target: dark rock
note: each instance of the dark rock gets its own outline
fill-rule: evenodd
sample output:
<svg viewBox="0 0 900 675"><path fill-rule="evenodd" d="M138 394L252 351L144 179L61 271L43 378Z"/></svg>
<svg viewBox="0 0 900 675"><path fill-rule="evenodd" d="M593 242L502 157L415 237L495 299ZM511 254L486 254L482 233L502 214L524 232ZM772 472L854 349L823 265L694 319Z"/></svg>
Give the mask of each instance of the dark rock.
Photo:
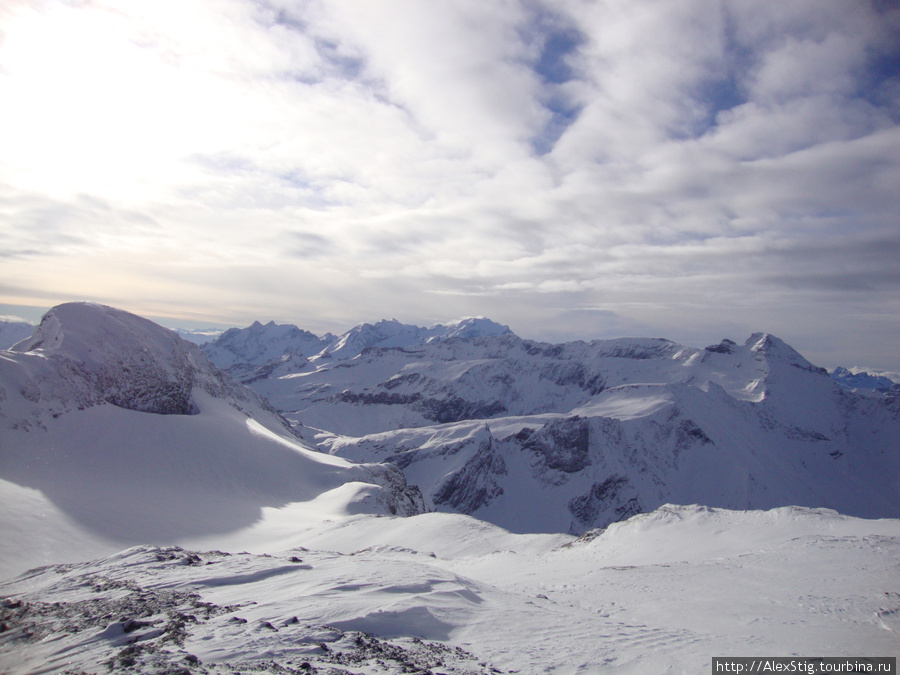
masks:
<svg viewBox="0 0 900 675"><path fill-rule="evenodd" d="M574 473L582 470L590 464L589 452L590 438L589 420L578 416L554 419L537 431L527 437L522 447L540 455L548 468L568 473Z"/></svg>
<svg viewBox="0 0 900 675"><path fill-rule="evenodd" d="M626 498L625 492L630 486L630 482L626 477L619 475L613 475L599 483L594 483L587 494L572 499L568 504L568 508L577 521L584 525L594 525L600 516L605 513L612 521L625 519L642 511L639 499L635 496Z"/></svg>
<svg viewBox="0 0 900 675"><path fill-rule="evenodd" d="M121 620L123 632L127 634L144 627L154 625L150 622L148 622L131 619L123 619Z"/></svg>
<svg viewBox="0 0 900 675"><path fill-rule="evenodd" d="M496 498L503 494L503 490L495 480L495 476L506 474L507 470L504 460L494 449L492 436L488 435L482 442L472 458L465 464L463 468L450 476L435 493L433 498L436 505L447 505L457 512L469 514L487 505Z"/></svg>

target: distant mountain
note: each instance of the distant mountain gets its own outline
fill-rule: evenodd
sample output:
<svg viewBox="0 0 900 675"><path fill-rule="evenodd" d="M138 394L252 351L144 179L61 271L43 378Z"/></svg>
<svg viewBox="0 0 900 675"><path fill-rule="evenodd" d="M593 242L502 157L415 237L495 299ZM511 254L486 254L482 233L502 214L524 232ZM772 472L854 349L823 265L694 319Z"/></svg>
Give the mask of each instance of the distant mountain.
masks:
<svg viewBox="0 0 900 675"><path fill-rule="evenodd" d="M448 324L441 324L428 328L404 324L394 320L386 320L373 324L364 323L339 336L329 334L319 337L294 325L256 322L247 328L230 329L202 347L212 362L241 381L247 383L266 378L273 378L302 370L309 360L345 360L352 359L368 349L409 347L452 338L472 338L512 334L509 328L482 318L471 318Z"/></svg>
<svg viewBox="0 0 900 675"><path fill-rule="evenodd" d="M320 357L330 357L340 359L354 358L368 349L381 348L406 348L454 338L468 339L513 334L508 327L483 318L471 318L448 324L439 324L429 328L425 328L404 324L394 320L384 320L374 324L364 323L343 334L324 349Z"/></svg>
<svg viewBox="0 0 900 675"><path fill-rule="evenodd" d="M701 350L660 339L622 339L552 345L524 340L508 332L465 338L428 339L393 321L353 330L331 346L357 355L339 360L318 355L296 372L254 380L252 386L324 450L359 461L389 461L400 467L436 509L471 514L517 532L583 532L668 503L694 503L737 509L799 505L834 508L848 514L869 517L895 516L900 510L900 406L890 396L858 397L776 337L755 333L743 345L727 340Z"/></svg>
<svg viewBox="0 0 900 675"><path fill-rule="evenodd" d="M264 511L273 514L286 507L313 514L338 512L415 513L422 510L421 495L406 486L402 473L390 465L359 465L317 452L295 436L289 424L257 395L213 366L199 348L158 325L124 311L89 303L70 303L49 310L31 337L0 357L0 538L3 542L0 571L72 548L81 555L115 551L124 545L224 535L261 524Z"/></svg>
<svg viewBox="0 0 900 675"><path fill-rule="evenodd" d="M838 367L830 374L836 381L843 386L850 389L861 389L882 390L886 391L895 388L900 388L900 385L893 380L883 375L871 374L864 371L860 371L854 372L842 367Z"/></svg>
<svg viewBox="0 0 900 675"><path fill-rule="evenodd" d="M224 332L222 329L212 328L198 328L188 329L178 328L173 331L184 339L195 344L201 345L214 339Z"/></svg>
<svg viewBox="0 0 900 675"><path fill-rule="evenodd" d="M20 341L30 336L35 327L33 324L24 321L14 320L0 320L0 349L8 349Z"/></svg>
<svg viewBox="0 0 900 675"><path fill-rule="evenodd" d="M295 371L304 368L308 357L318 353L334 341L335 337L330 334L320 338L293 325L280 325L270 321L264 325L257 321L245 329L231 328L211 341L202 345L202 349L216 366L227 371L240 381L245 382Z"/></svg>

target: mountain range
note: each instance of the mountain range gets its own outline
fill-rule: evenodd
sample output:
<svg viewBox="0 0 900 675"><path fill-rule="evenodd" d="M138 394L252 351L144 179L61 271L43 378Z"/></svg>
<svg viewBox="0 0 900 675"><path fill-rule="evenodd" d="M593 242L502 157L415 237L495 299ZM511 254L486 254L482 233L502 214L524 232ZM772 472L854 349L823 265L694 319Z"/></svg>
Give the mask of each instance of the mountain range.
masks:
<svg viewBox="0 0 900 675"><path fill-rule="evenodd" d="M57 672L216 675L228 673L419 674L710 672L712 655L810 655L893 654L900 625L897 560L900 551L900 408L896 386L827 372L766 332L701 348L641 338L550 344L524 340L485 318L426 328L385 321L322 337L273 322L227 331L202 348L139 316L90 302L54 307L28 337L0 354L0 671L16 675Z"/></svg>
<svg viewBox="0 0 900 675"><path fill-rule="evenodd" d="M0 349L7 349L30 336L35 327L33 324L17 319L8 319L4 320L0 320Z"/></svg>
<svg viewBox="0 0 900 675"><path fill-rule="evenodd" d="M344 335L316 340L293 327L255 324L248 329L234 329L202 347L214 363L237 374L296 426L298 433L324 451L357 461L394 463L422 490L429 508L470 514L516 532L584 532L669 503L698 504L734 509L751 509L793 505L830 508L861 517L893 517L900 512L900 399L896 390L854 392L773 335L756 332L741 344L728 340L700 349L661 339L626 339L550 344L521 339L505 327L484 319L428 329L389 322L360 326Z"/></svg>

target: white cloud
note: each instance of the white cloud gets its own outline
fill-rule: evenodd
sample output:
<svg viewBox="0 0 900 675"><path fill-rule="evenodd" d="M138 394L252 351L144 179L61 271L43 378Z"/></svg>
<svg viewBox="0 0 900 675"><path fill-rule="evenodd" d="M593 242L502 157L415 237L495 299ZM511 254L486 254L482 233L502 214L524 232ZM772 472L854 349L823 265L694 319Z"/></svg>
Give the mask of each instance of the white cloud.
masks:
<svg viewBox="0 0 900 675"><path fill-rule="evenodd" d="M684 0L556 2L241 0L48 2L10 2L0 14L0 125L0 245L4 260L0 288L6 303L88 297L158 315L208 311L212 320L239 322L269 318L336 330L389 315L425 323L465 315L488 315L526 334L587 337L600 330L650 329L653 334L720 339L722 326L771 330L815 344L825 316L856 306L884 369L898 369L883 337L898 327L896 315L875 311L900 284L897 262L872 252L898 246L896 214L900 209L900 82L887 66L899 55L900 11L843 0L798 1Z"/></svg>

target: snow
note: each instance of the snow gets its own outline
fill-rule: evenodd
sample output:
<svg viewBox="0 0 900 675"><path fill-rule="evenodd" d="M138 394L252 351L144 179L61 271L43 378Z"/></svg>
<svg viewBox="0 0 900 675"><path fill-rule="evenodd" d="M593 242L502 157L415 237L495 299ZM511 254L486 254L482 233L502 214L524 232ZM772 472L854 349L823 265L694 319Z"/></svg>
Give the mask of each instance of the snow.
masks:
<svg viewBox="0 0 900 675"><path fill-rule="evenodd" d="M409 481L420 488L430 508L471 514L516 532L565 532L579 534L669 502L739 509L799 505L831 508L862 517L893 517L900 512L900 417L890 396L860 396L846 391L782 340L767 333L754 333L742 344L728 340L701 350L660 339L630 338L558 345L528 342L510 334L466 340L430 342L402 348L369 350L342 361L315 361L301 371L254 381L251 386L274 403L320 449L358 461L389 461L402 468Z"/></svg>
<svg viewBox="0 0 900 675"><path fill-rule="evenodd" d="M76 560L109 553L132 544L178 543L249 530L264 522L264 509L290 508L297 519L306 506L306 519L318 522L327 513L416 513L423 507L416 491L408 489L401 473L393 467L357 464L313 450L293 434L288 425L253 394L216 371L197 348L151 322L118 310L84 302L57 307L47 314L32 339L3 354L0 365L3 406L0 412L0 530L4 543L0 556L0 575L6 576L48 561L48 542L60 538ZM179 414L168 414L171 388L191 405ZM148 390L162 393L147 397Z"/></svg>
<svg viewBox="0 0 900 675"><path fill-rule="evenodd" d="M427 331L427 341L458 338L469 339L513 334L508 326L499 324L483 317L464 319L446 324L438 324Z"/></svg>
<svg viewBox="0 0 900 675"><path fill-rule="evenodd" d="M651 415L663 408L674 404L674 396L669 388L664 385L656 384L641 385L637 384L630 384L610 388L605 391L582 406L577 407L572 410L572 414L585 416L606 417L621 420L631 420Z"/></svg>
<svg viewBox="0 0 900 675"><path fill-rule="evenodd" d="M290 516L298 523L304 510L306 520L339 515L358 511L367 496L369 512L386 513L394 498L385 494L385 506L380 506L377 493L391 490L375 481L384 481L365 467L304 448L300 443L242 415L226 404L201 393L199 415L165 416L129 411L108 404L72 412L46 424L46 429L23 433L5 433L0 488L3 517L0 523L4 544L0 557L0 573L4 576L47 562L46 547L63 529L86 543L83 558L108 553L132 544L155 543L189 544L195 540L268 526L263 509L277 510L293 505ZM28 488L29 500L21 500L23 488ZM57 521L64 514L64 525Z"/></svg>
<svg viewBox="0 0 900 675"><path fill-rule="evenodd" d="M333 336L320 338L307 331L303 331L292 325L281 325L271 321L264 325L257 321L245 329L229 329L202 347L214 365L226 370L241 381L246 381L275 374L281 374L305 367L307 358L317 353L328 345Z"/></svg>
<svg viewBox="0 0 900 675"><path fill-rule="evenodd" d="M316 668L333 667L339 653L347 661L356 648L359 661L334 672L368 673L405 672L400 661L365 659L357 631L367 632L401 649L443 648L442 665L432 664L432 672L596 673L708 672L712 655L810 655L895 654L900 596L897 592L900 521L853 519L831 512L797 508L744 512L667 505L585 539L506 534L462 515L428 514L406 518L357 516L298 532L296 547L275 555L229 554L137 547L94 562L35 571L2 585L1 593L10 599L4 615L10 629L0 636L0 663L8 673L54 672L62 665L100 673L129 647L123 628L126 618L149 624L129 634L139 647L138 664L155 659L189 668L191 655L202 663L188 672L224 673L251 667L270 673L307 663ZM42 639L23 639L20 631L36 618L48 621L72 607L101 614L96 620L68 618L80 632L58 631ZM166 640L177 617L191 615L181 626L181 642ZM431 542L446 546L437 553L416 547Z"/></svg>
<svg viewBox="0 0 900 675"><path fill-rule="evenodd" d="M838 367L830 374L838 383L847 388L852 390L861 389L886 390L896 386L900 381L900 377L895 373L875 374L856 368L849 369L841 367Z"/></svg>
<svg viewBox="0 0 900 675"><path fill-rule="evenodd" d="M741 369L763 396L743 396L744 387L725 389L709 377L701 388L692 382L627 383L609 387L566 411L432 424L418 423L402 429L382 430L388 413L398 417L409 408L402 405L339 405L323 400L300 413L300 419L313 419L321 432L310 438L323 448L356 461L391 461L402 468L410 481L421 488L430 505L440 510L460 510L517 532L582 532L670 502L703 504L735 509L799 505L831 508L862 517L890 517L900 512L900 458L896 452L900 418L876 400L852 398L816 369L749 359ZM374 433L349 435L347 417L354 420L358 432L371 422ZM332 422L326 411L345 416ZM712 364L722 373L729 364ZM646 375L650 363L639 362ZM486 384L486 398L495 398ZM387 354L376 365L383 367Z"/></svg>
<svg viewBox="0 0 900 675"><path fill-rule="evenodd" d="M329 334L320 337L289 324L281 325L271 322L264 325L257 321L245 329L229 329L203 347L212 362L244 381L287 375L306 367L308 359L319 364L352 359L367 349L407 348L432 342L456 339L471 339L512 334L509 328L484 318L470 318L426 328L404 324L396 320L385 320L372 324L360 324L340 336Z"/></svg>
<svg viewBox="0 0 900 675"><path fill-rule="evenodd" d="M765 333L699 350L662 340L631 339L555 346L531 343L477 322L468 323L479 337L424 340L400 349L374 348L344 360L319 358L291 376L266 374L253 385L279 393L277 404L300 418L312 413L324 428L292 428L270 406L211 365L199 350L148 321L101 305L76 303L52 309L32 338L0 358L0 673L325 673L682 673L709 672L713 655L896 655L900 628L900 534L896 411L878 397L856 397L781 341ZM437 409L364 399L400 393L413 402L454 401L443 413L478 412L484 400L501 402L505 412L439 423L426 418ZM431 512L407 481L421 485L431 506L468 509L474 514ZM399 340L410 333L398 322L382 322L378 330ZM337 426L342 414L361 432L353 437ZM172 407L173 390L189 405Z"/></svg>
<svg viewBox="0 0 900 675"><path fill-rule="evenodd" d="M10 348L17 343L29 337L34 330L35 326L29 322L12 317L6 318L0 317L0 349L4 350Z"/></svg>

